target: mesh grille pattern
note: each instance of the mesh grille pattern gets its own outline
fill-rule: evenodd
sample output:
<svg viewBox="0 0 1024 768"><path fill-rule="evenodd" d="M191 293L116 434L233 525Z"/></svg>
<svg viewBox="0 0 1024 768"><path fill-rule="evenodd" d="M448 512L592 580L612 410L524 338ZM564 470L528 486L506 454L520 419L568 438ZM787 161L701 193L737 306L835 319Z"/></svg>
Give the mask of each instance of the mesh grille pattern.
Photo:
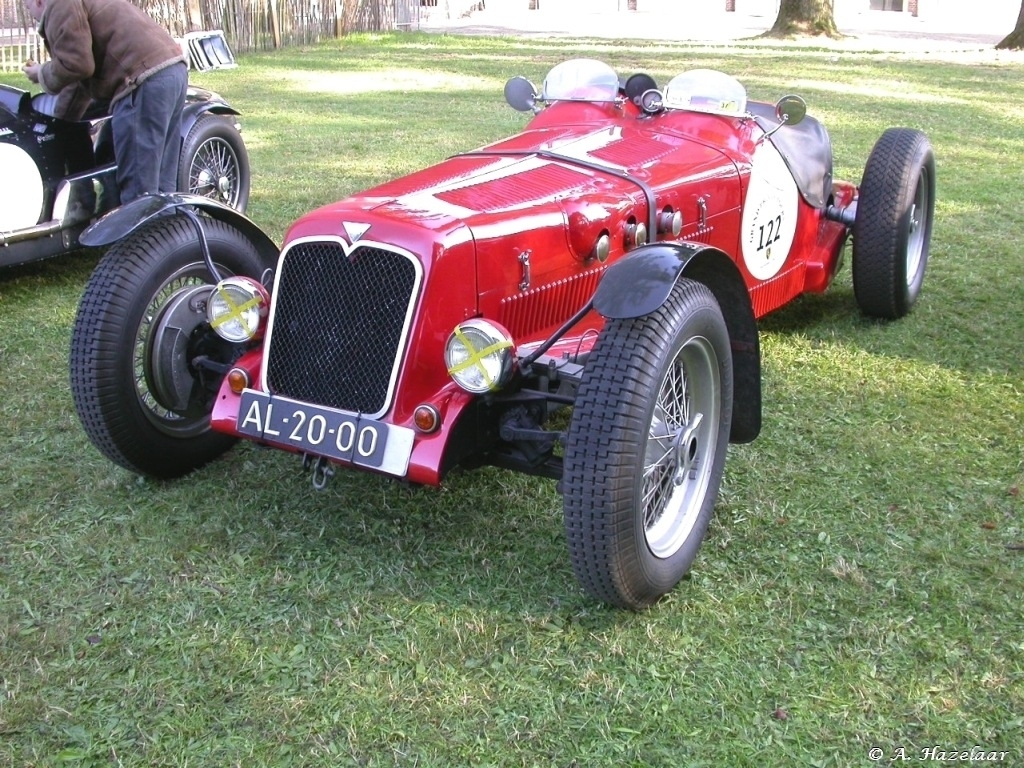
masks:
<svg viewBox="0 0 1024 768"><path fill-rule="evenodd" d="M402 343L405 317L416 285L416 268L407 257L373 246L358 247L347 257L339 242L303 242L292 247L282 261L269 347L266 354L267 380L270 392L307 402L365 414L380 414L388 403L390 381Z"/></svg>

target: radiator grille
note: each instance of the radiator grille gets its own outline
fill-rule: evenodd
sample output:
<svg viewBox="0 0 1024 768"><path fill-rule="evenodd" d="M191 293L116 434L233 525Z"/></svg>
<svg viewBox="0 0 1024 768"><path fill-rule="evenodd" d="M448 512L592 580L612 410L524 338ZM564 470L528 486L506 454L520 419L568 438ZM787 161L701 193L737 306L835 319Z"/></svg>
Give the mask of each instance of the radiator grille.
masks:
<svg viewBox="0 0 1024 768"><path fill-rule="evenodd" d="M282 259L265 362L267 387L273 393L308 402L364 414L379 415L389 406L393 377L397 371L407 329L406 322L418 283L417 264L407 256L374 246L359 245L347 256L341 242L317 241L294 244Z"/></svg>

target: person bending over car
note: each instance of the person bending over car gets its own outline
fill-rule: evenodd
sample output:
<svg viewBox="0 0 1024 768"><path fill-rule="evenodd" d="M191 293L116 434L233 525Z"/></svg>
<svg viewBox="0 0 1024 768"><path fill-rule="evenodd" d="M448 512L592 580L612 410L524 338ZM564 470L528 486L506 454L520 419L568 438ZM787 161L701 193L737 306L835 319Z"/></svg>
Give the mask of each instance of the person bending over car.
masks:
<svg viewBox="0 0 1024 768"><path fill-rule="evenodd" d="M181 116L187 90L188 72L181 46L152 18L127 0L24 0L30 14L37 22L51 59L43 64L27 63L22 69L29 79L57 98L53 116L67 120L80 120L91 99L110 101L113 137L121 204L147 193L176 191L180 144Z"/></svg>

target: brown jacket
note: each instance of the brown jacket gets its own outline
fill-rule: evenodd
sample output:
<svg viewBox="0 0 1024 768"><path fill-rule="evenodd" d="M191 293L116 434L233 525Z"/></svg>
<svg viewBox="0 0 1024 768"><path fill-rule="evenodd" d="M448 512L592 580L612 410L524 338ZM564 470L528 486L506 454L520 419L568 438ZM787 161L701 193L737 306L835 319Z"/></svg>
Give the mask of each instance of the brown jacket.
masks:
<svg viewBox="0 0 1024 768"><path fill-rule="evenodd" d="M91 98L115 101L127 95L150 75L179 61L185 61L181 47L163 28L142 10L127 0L47 0L39 27L52 59L41 66L40 83L49 93L59 93L57 116L77 120L88 101L81 98L84 89Z"/></svg>

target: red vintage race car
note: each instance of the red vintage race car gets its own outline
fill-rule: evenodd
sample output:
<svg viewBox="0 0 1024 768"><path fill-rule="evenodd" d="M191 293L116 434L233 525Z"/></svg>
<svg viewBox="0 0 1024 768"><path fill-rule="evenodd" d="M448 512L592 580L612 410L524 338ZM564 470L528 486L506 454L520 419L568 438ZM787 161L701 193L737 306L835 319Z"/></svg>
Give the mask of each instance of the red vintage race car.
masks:
<svg viewBox="0 0 1024 768"><path fill-rule="evenodd" d="M76 410L92 442L113 461L140 474L166 478L182 475L219 456L239 437L302 454L316 486L324 486L339 464L434 486L455 466L495 465L559 480L569 553L580 583L594 598L631 609L649 605L674 587L691 566L706 531L720 485L728 443L754 440L761 427L761 372L757 319L805 293L825 291L835 277L850 233L856 302L867 315L894 319L908 313L920 290L928 256L936 187L933 152L925 134L905 127L885 130L869 156L860 186L833 179L830 137L797 96L771 105L748 101L742 84L719 71L683 72L661 89L644 73L624 79L602 62L582 59L553 67L539 92L523 77L510 80L504 91L511 105L535 114L521 133L314 211L292 224L280 249L241 213L206 199L184 195L143 198L100 219L81 239L89 245L110 245L82 297L71 344L71 380Z"/></svg>

